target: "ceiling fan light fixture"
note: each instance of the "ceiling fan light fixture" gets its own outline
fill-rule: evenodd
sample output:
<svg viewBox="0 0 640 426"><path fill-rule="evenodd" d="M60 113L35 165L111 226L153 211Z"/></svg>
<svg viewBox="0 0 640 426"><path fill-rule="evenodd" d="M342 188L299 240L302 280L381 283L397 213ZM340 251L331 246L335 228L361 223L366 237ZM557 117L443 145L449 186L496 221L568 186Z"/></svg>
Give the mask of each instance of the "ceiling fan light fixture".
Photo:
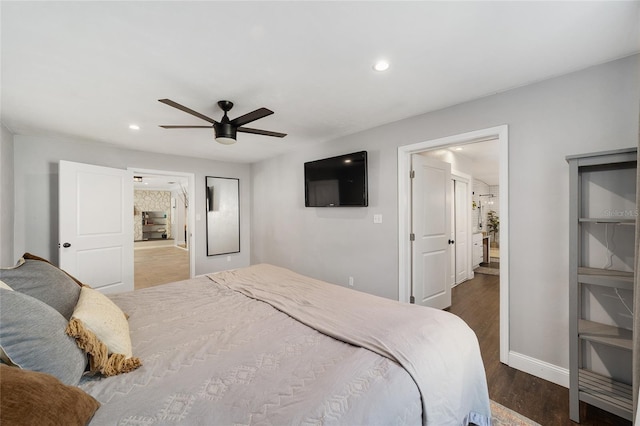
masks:
<svg viewBox="0 0 640 426"><path fill-rule="evenodd" d="M214 124L215 140L219 143L229 145L236 143L236 137L237 133L235 128L228 122L228 119L223 118L222 122Z"/></svg>
<svg viewBox="0 0 640 426"><path fill-rule="evenodd" d="M229 137L221 136L223 137L216 137L215 140L219 143L226 145L230 145L235 143L237 142L236 139Z"/></svg>

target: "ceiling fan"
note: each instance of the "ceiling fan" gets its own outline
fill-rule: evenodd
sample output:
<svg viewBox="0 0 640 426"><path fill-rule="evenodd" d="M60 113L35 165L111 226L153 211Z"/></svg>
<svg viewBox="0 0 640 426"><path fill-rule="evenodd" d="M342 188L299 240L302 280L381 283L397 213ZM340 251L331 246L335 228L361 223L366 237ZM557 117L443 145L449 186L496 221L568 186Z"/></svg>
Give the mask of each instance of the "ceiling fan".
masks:
<svg viewBox="0 0 640 426"><path fill-rule="evenodd" d="M257 129L242 127L246 124L265 117L274 113L274 112L266 108L261 108L230 120L227 115L227 112L232 109L233 105L231 101L222 100L218 102L218 106L225 112L220 122L213 119L175 102L169 99L159 99L159 102L163 103L195 116L213 124L211 125L161 125L159 126L166 129L189 128L214 128L215 140L222 144L232 144L236 142L236 133L240 132L277 137L283 138L287 134Z"/></svg>

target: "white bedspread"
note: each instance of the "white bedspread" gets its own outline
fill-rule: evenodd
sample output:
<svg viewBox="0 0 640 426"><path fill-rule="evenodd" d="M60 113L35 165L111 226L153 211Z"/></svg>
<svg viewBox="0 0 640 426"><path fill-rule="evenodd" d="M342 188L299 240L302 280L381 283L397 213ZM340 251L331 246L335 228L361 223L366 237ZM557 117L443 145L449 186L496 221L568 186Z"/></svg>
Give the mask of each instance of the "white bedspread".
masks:
<svg viewBox="0 0 640 426"><path fill-rule="evenodd" d="M462 425L471 420L480 425L489 425L489 405L484 374L475 336L461 320L448 313L394 302L317 281L268 265L256 266L127 293L109 295L128 314L134 354L142 359L143 366L133 372L108 378L83 378L79 386L102 403L90 425L420 425L425 420L431 425ZM316 325L319 331L302 322Z"/></svg>
<svg viewBox="0 0 640 426"><path fill-rule="evenodd" d="M227 271L210 275L211 279L250 297L266 302L296 319L325 334L346 342L365 348L399 363L409 372L420 390L423 408L423 423L431 425L457 425L466 424L470 421L479 425L490 424L490 408L485 374L476 337L472 330L458 317L443 311L397 302L311 279L288 270L270 265L257 265L233 271Z"/></svg>
<svg viewBox="0 0 640 426"><path fill-rule="evenodd" d="M345 425L420 425L422 411L419 392L409 374L396 363L365 349L341 342L317 332L266 304L247 297L205 277L109 296L128 314L134 354L142 359L143 366L133 372L108 378L84 378L79 386L102 403L90 425Z"/></svg>

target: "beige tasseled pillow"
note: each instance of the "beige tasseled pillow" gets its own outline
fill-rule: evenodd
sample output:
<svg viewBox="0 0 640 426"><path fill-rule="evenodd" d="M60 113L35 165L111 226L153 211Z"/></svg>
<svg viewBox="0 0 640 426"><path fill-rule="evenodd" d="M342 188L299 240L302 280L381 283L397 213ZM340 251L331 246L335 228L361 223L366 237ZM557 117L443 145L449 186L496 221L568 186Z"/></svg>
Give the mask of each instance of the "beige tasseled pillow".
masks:
<svg viewBox="0 0 640 426"><path fill-rule="evenodd" d="M105 376L110 376L128 372L137 368L141 365L141 361L132 355L132 348L127 319L122 310L103 294L98 291L88 287L82 287L79 299L66 330L67 334L75 338L78 346L89 355L89 370L94 373L98 372Z"/></svg>

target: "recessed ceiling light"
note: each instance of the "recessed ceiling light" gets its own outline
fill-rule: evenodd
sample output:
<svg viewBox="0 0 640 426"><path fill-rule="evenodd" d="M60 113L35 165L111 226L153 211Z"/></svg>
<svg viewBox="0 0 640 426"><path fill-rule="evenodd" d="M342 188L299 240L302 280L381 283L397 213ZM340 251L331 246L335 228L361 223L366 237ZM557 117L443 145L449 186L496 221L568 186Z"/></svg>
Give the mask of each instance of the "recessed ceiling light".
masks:
<svg viewBox="0 0 640 426"><path fill-rule="evenodd" d="M454 150L457 151L461 151L464 149L461 147L455 147Z"/></svg>
<svg viewBox="0 0 640 426"><path fill-rule="evenodd" d="M129 127L129 129L134 130L140 130L140 129L139 125L135 124L130 124Z"/></svg>
<svg viewBox="0 0 640 426"><path fill-rule="evenodd" d="M374 64L373 69L377 71L382 72L388 70L388 69L390 65L388 61L384 60L379 60Z"/></svg>

